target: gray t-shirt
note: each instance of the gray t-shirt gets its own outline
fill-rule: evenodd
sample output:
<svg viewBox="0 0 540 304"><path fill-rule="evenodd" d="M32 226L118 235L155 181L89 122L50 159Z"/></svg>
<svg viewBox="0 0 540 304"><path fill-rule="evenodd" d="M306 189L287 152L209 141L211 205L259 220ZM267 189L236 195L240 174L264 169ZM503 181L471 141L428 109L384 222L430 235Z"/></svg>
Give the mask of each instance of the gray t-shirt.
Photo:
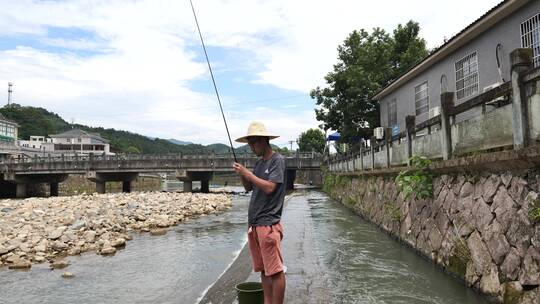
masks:
<svg viewBox="0 0 540 304"><path fill-rule="evenodd" d="M275 224L280 221L283 207L284 198L286 190L285 179L285 162L283 156L275 152L269 160L259 159L254 166L253 173L260 178L271 181L277 184L276 190L269 195L265 194L262 190L253 185L253 191L251 197L248 214L248 222L250 226L267 226Z"/></svg>

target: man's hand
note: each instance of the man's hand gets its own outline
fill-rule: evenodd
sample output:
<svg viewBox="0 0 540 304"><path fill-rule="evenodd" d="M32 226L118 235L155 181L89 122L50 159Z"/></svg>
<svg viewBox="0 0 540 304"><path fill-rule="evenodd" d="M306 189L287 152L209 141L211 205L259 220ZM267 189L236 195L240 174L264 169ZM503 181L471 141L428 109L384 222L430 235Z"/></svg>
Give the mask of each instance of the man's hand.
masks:
<svg viewBox="0 0 540 304"><path fill-rule="evenodd" d="M233 165L233 169L240 175L244 177L247 177L249 175L250 171L242 165L238 163L235 162Z"/></svg>
<svg viewBox="0 0 540 304"><path fill-rule="evenodd" d="M248 192L252 190L252 183L249 181L248 176L248 175L252 173L246 168L242 165L238 163L234 163L233 165L233 169L240 175L241 179L241 181L247 193Z"/></svg>

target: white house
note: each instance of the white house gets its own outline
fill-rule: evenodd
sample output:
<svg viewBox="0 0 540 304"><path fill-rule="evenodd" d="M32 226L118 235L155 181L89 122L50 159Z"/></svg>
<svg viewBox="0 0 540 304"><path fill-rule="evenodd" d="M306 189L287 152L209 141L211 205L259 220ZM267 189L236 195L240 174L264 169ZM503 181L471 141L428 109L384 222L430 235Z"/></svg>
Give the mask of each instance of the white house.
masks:
<svg viewBox="0 0 540 304"><path fill-rule="evenodd" d="M101 137L99 134L87 132L79 129L73 129L60 134L50 135L50 139L48 139L44 142L41 143L44 153L53 153L57 154L62 153L67 155L72 154L97 154L114 155L110 151L109 141Z"/></svg>
<svg viewBox="0 0 540 304"><path fill-rule="evenodd" d="M11 155L16 155L20 153L19 148L17 145L18 128L19 126L17 123L10 121L0 114L0 161L6 158Z"/></svg>

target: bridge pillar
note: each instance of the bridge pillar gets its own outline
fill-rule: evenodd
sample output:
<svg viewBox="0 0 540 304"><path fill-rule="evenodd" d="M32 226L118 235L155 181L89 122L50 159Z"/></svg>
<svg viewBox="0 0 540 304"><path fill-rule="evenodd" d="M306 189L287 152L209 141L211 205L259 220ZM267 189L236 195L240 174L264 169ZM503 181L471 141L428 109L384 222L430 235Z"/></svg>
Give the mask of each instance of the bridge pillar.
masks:
<svg viewBox="0 0 540 304"><path fill-rule="evenodd" d="M204 193L209 193L209 180L201 180L201 192Z"/></svg>
<svg viewBox="0 0 540 304"><path fill-rule="evenodd" d="M96 192L99 194L105 194L106 192L106 182L104 181L97 181L96 184Z"/></svg>
<svg viewBox="0 0 540 304"><path fill-rule="evenodd" d="M192 192L192 181L190 181L184 180L183 183L183 192Z"/></svg>
<svg viewBox="0 0 540 304"><path fill-rule="evenodd" d="M122 184L122 192L126 193L130 193L131 192L132 182L130 181L123 181Z"/></svg>
<svg viewBox="0 0 540 304"><path fill-rule="evenodd" d="M27 184L23 183L20 183L16 184L16 197L19 198L26 198L27 194Z"/></svg>
<svg viewBox="0 0 540 304"><path fill-rule="evenodd" d="M294 188L294 183L296 176L296 170L286 170L286 178L285 176L286 188L288 190L293 190Z"/></svg>
<svg viewBox="0 0 540 304"><path fill-rule="evenodd" d="M54 182L49 184L50 188L50 196L58 196L59 194L59 183Z"/></svg>

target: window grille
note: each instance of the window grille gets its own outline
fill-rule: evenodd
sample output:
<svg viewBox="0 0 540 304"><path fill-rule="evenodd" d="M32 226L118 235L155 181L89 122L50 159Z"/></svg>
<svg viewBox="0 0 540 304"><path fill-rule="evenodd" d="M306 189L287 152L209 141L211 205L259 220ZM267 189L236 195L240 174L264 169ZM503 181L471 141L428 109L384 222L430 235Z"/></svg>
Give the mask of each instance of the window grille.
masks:
<svg viewBox="0 0 540 304"><path fill-rule="evenodd" d="M395 98L391 100L390 100L388 104L388 127L391 128L392 128L397 125L397 103Z"/></svg>
<svg viewBox="0 0 540 304"><path fill-rule="evenodd" d="M478 69L477 52L474 52L461 59L455 63L456 79L456 90L457 100L459 100L473 95L479 92L479 80Z"/></svg>
<svg viewBox="0 0 540 304"><path fill-rule="evenodd" d="M415 87L415 102L416 116L418 116L429 112L429 103L428 88L428 84L429 83L425 82Z"/></svg>
<svg viewBox="0 0 540 304"><path fill-rule="evenodd" d="M534 67L540 66L540 14L537 14L529 19L522 23L520 28L521 32L521 44L523 48L532 48L533 52L533 61Z"/></svg>

